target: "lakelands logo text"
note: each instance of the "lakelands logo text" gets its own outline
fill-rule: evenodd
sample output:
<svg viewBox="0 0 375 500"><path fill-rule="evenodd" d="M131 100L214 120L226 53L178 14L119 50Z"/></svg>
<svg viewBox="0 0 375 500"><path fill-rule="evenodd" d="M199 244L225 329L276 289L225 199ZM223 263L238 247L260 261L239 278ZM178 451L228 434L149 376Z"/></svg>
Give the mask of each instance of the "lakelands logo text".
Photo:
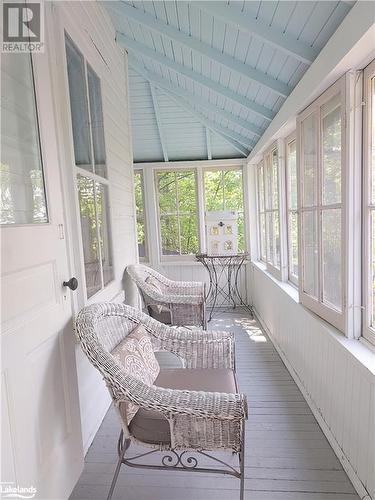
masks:
<svg viewBox="0 0 375 500"><path fill-rule="evenodd" d="M14 53L37 52L37 53L44 52L44 11L41 3L3 3L3 29L2 52Z"/></svg>
<svg viewBox="0 0 375 500"><path fill-rule="evenodd" d="M37 490L34 486L22 487L18 485L13 482L0 482L0 498L3 499L8 498L31 499L35 497Z"/></svg>

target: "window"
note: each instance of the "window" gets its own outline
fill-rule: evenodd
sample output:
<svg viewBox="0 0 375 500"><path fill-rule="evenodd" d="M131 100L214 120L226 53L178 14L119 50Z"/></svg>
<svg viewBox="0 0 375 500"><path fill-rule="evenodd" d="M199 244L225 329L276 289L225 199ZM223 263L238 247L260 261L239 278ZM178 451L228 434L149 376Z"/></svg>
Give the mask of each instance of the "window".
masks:
<svg viewBox="0 0 375 500"><path fill-rule="evenodd" d="M159 227L161 240L162 256L172 256L193 255L197 253L199 249L197 201L196 180L196 172L193 170L186 170L170 171L164 170L155 172L156 185L156 189L158 196L159 218Z"/></svg>
<svg viewBox="0 0 375 500"><path fill-rule="evenodd" d="M144 195L144 189L143 174L142 170L136 170L134 173L135 202L136 206L136 218L137 230L138 252L140 259L146 260L148 255L147 249L146 234L146 220L145 216Z"/></svg>
<svg viewBox="0 0 375 500"><path fill-rule="evenodd" d="M267 265L267 269L281 280L281 248L280 225L280 176L278 144L276 142L265 154L263 160L258 167L257 178L258 200L258 220L260 243L259 248L261 260L265 261Z"/></svg>
<svg viewBox="0 0 375 500"><path fill-rule="evenodd" d="M204 185L205 211L237 211L238 233L238 252L244 252L245 248L244 219L243 190L242 170L234 169L228 169L224 170L204 170Z"/></svg>
<svg viewBox="0 0 375 500"><path fill-rule="evenodd" d="M287 228L288 250L288 280L298 286L298 229L297 176L296 147L296 141L295 134L294 134L286 139L286 191L287 213Z"/></svg>
<svg viewBox="0 0 375 500"><path fill-rule="evenodd" d="M100 81L98 77L71 40L66 35L66 53L74 152L76 170L84 264L87 296L89 298L107 285L113 278L113 268L112 259L108 185L105 151L103 117Z"/></svg>
<svg viewBox="0 0 375 500"><path fill-rule="evenodd" d="M375 343L375 60L364 70L364 98L365 102L364 117L364 164L365 168L364 177L364 199L365 203L364 212L365 219L364 224L365 240L365 263L364 268L365 272L364 285L365 308L364 311L364 336L373 343Z"/></svg>
<svg viewBox="0 0 375 500"><path fill-rule="evenodd" d="M265 194L264 189L264 163L262 160L257 167L257 182L258 204L258 223L259 245L259 256L262 261L266 262L267 257L266 252L266 226L265 221L266 217L265 210L265 202L264 198Z"/></svg>
<svg viewBox="0 0 375 500"><path fill-rule="evenodd" d="M298 126L300 149L301 233L300 237L302 262L301 269L300 292L302 303L340 329L344 329L344 317L343 313L344 301L343 287L344 283L344 226L343 222L344 208L342 196L344 177L344 158L342 145L344 135L343 118L345 111L345 100L343 80L340 80L302 113L298 118Z"/></svg>
<svg viewBox="0 0 375 500"><path fill-rule="evenodd" d="M39 135L39 131L31 54L11 54L3 53L1 57L1 153L0 176L1 189L0 224L4 225L21 224L38 224L48 222L47 206Z"/></svg>

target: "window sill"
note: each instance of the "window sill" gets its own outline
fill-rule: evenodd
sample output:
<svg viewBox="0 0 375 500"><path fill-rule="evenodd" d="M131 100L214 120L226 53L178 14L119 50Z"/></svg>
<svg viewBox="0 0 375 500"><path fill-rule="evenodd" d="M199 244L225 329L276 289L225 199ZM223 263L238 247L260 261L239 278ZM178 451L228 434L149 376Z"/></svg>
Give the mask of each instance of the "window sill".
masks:
<svg viewBox="0 0 375 500"><path fill-rule="evenodd" d="M267 265L260 261L252 261L251 264L255 267L261 271L270 279L289 295L296 303L299 303L299 296L298 289L289 282L284 282L279 280L272 274L267 270Z"/></svg>
<svg viewBox="0 0 375 500"><path fill-rule="evenodd" d="M253 261L252 266L262 272L280 288L295 302L317 321L321 327L323 329L343 348L351 354L373 378L375 375L375 347L362 337L359 339L349 339L342 333L333 326L299 303L299 296L298 291L294 286L287 282L282 282L278 280L271 274L267 270L266 265L259 261Z"/></svg>

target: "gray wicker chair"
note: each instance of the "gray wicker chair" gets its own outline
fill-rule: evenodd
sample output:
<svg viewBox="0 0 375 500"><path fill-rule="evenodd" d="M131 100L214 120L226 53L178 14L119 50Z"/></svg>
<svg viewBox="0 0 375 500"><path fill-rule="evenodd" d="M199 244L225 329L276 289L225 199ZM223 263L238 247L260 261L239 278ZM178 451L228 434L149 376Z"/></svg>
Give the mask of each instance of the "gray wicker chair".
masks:
<svg viewBox="0 0 375 500"><path fill-rule="evenodd" d="M246 397L238 392L235 377L234 335L228 332L193 330L183 328L173 328L160 323L144 313L124 304L102 303L88 306L81 310L76 321L76 330L82 348L92 364L100 371L106 383L120 418L121 430L118 442L118 461L108 496L111 500L120 469L122 464L132 467L185 471L212 472L231 475L240 479L240 500L244 498L244 439L247 410ZM175 369L161 369L158 377L152 386L146 385L125 371L121 364L111 355L111 351L141 322L150 336L154 351L168 351L181 358L182 368ZM239 467L230 465L207 452L217 450L238 454ZM139 410L129 424L122 408L125 401L139 405ZM132 456L125 454L132 442L149 447L147 452ZM201 467L197 460L203 457L203 461L211 460L220 465L216 468ZM149 457L157 453L162 463L150 465ZM148 463L139 463L140 458L147 455Z"/></svg>
<svg viewBox="0 0 375 500"><path fill-rule="evenodd" d="M198 326L206 329L205 298L205 283L201 282L194 282L174 281L167 278L148 266L140 264L127 266L126 270L129 275L136 284L150 316L165 324L176 326ZM158 284L159 290L149 282L150 278Z"/></svg>

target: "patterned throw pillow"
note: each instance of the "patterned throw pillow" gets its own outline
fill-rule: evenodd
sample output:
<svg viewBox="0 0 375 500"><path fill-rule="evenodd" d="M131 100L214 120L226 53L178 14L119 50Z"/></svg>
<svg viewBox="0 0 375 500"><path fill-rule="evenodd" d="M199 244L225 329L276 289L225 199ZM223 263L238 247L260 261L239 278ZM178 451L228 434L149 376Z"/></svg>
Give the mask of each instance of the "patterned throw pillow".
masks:
<svg viewBox="0 0 375 500"><path fill-rule="evenodd" d="M135 378L150 386L153 384L159 374L160 368L154 353L150 337L144 327L140 324L121 342L120 342L112 352L112 356L123 366L124 370ZM128 425L140 407L132 402L126 402L120 410L121 412L125 409Z"/></svg>

